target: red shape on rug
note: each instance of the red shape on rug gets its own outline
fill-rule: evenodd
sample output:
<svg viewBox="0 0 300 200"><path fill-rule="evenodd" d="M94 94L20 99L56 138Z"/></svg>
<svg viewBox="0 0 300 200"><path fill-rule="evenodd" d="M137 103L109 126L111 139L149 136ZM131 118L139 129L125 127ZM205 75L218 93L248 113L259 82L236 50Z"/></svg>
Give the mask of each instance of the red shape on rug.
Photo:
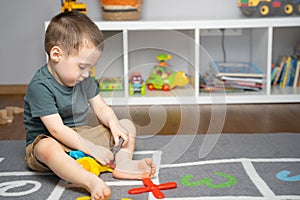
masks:
<svg viewBox="0 0 300 200"><path fill-rule="evenodd" d="M158 185L154 184L150 178L145 178L142 180L145 187L135 188L129 190L128 193L131 194L138 194L146 192L152 192L154 196L158 199L161 199L165 197L163 193L160 190L172 189L177 187L177 183L175 182L171 182L163 183Z"/></svg>

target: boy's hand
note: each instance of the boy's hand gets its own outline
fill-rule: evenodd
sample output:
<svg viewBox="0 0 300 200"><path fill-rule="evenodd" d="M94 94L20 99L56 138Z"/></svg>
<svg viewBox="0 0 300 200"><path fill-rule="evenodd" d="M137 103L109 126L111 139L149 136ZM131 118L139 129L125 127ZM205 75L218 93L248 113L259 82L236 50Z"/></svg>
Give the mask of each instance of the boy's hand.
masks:
<svg viewBox="0 0 300 200"><path fill-rule="evenodd" d="M128 141L128 134L127 130L123 128L121 124L118 121L116 122L113 121L109 123L110 129L111 129L111 133L112 133L115 145L116 146L118 146L120 141L120 137L122 137L124 141L122 145L122 147L125 147L127 145Z"/></svg>
<svg viewBox="0 0 300 200"><path fill-rule="evenodd" d="M100 164L104 166L111 162L114 158L114 156L112 152L108 149L104 147L96 145L95 146L89 149L89 150L92 154L92 155Z"/></svg>
<svg viewBox="0 0 300 200"><path fill-rule="evenodd" d="M112 152L109 149L102 146L97 145L90 141L82 137L77 134L77 136L79 139L81 143L84 150L83 151L93 157L102 165L106 165L111 162L114 158L114 156Z"/></svg>

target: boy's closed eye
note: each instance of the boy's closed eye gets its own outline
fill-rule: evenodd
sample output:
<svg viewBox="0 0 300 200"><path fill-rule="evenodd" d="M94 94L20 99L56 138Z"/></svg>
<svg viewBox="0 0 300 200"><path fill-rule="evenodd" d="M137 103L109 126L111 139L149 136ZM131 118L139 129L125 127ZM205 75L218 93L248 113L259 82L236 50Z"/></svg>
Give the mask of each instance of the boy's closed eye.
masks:
<svg viewBox="0 0 300 200"><path fill-rule="evenodd" d="M79 67L81 70L85 70L86 69L91 67L89 66L84 64L80 64Z"/></svg>

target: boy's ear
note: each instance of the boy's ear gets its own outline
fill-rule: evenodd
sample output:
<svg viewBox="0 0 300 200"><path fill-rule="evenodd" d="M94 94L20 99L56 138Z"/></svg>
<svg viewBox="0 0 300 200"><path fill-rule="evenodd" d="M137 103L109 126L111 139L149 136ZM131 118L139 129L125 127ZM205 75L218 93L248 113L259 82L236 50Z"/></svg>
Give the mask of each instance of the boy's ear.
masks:
<svg viewBox="0 0 300 200"><path fill-rule="evenodd" d="M63 53L61 48L57 46L53 46L50 52L50 58L52 61L57 63L58 62L59 62L62 56L62 52Z"/></svg>

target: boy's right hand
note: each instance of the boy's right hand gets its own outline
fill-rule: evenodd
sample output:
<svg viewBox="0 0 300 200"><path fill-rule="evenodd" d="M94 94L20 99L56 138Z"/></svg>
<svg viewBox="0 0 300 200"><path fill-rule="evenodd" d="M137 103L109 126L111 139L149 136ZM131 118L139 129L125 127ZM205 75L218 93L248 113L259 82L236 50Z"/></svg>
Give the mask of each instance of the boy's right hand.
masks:
<svg viewBox="0 0 300 200"><path fill-rule="evenodd" d="M104 147L96 145L92 146L89 146L89 150L91 156L92 155L100 164L105 166L106 165L111 162L114 158L114 156L112 152L108 149Z"/></svg>

